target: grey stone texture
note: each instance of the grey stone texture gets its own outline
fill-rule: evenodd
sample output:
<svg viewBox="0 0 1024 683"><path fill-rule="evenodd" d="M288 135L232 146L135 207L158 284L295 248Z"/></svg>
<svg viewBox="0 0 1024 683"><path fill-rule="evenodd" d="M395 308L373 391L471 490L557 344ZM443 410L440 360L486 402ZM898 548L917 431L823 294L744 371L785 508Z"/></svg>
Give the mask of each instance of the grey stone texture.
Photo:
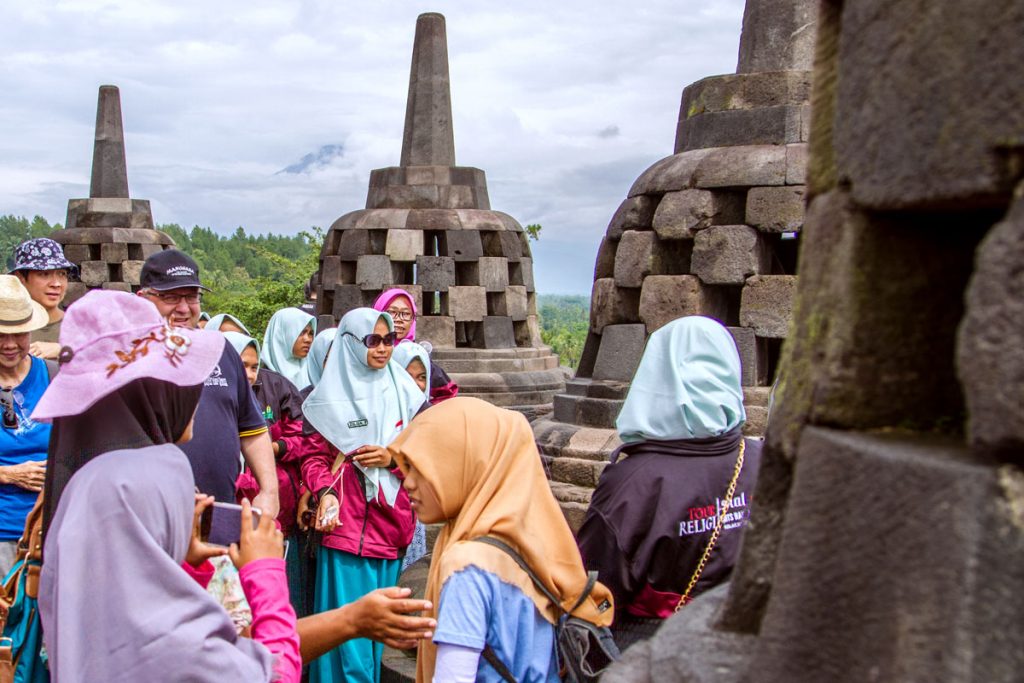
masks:
<svg viewBox="0 0 1024 683"><path fill-rule="evenodd" d="M747 0L744 12L737 70L740 74L756 72L801 71L811 70L813 64L818 4L815 0Z"/></svg>
<svg viewBox="0 0 1024 683"><path fill-rule="evenodd" d="M765 338L757 336L753 329L745 327L728 327L729 332L734 338L741 361L742 375L742 383L744 387L755 386L762 386L768 383L767 356L768 352Z"/></svg>
<svg viewBox="0 0 1024 683"><path fill-rule="evenodd" d="M701 315L715 318L722 322L726 319L727 305L724 295L718 288L704 286L699 278L693 275L677 275L675 276L651 276L645 279L641 291L639 303L639 319L646 325L647 333L652 333L672 320L689 315Z"/></svg>
<svg viewBox="0 0 1024 683"><path fill-rule="evenodd" d="M713 227L700 231L695 237L690 270L705 284L732 285L743 285L748 277L768 272L770 265L770 255L768 246L756 229L743 225L723 225Z"/></svg>
<svg viewBox="0 0 1024 683"><path fill-rule="evenodd" d="M661 198L653 219L653 228L660 240L692 239L698 231L716 224L738 223L742 221L742 211L741 202L737 196L727 193L695 189L687 189L667 193Z"/></svg>
<svg viewBox="0 0 1024 683"><path fill-rule="evenodd" d="M615 280L611 278L595 280L591 297L590 328L598 334L602 332L605 326L613 324L636 322L639 316L639 307L640 289L617 288Z"/></svg>
<svg viewBox="0 0 1024 683"><path fill-rule="evenodd" d="M743 288L740 315L740 325L753 329L758 336L781 339L786 337L792 317L794 295L796 284L796 276L782 275L760 275L749 278Z"/></svg>
<svg viewBox="0 0 1024 683"><path fill-rule="evenodd" d="M601 336L601 344L596 361L593 378L597 380L608 380L626 382L631 381L641 358L646 339L646 327L640 324L618 324L605 327Z"/></svg>
<svg viewBox="0 0 1024 683"><path fill-rule="evenodd" d="M80 283L71 283L65 298L65 304L70 305L93 287L130 292L138 288L141 263L153 253L175 245L167 234L155 230L150 201L129 198L124 139L119 90L116 86L104 85L99 90L90 191L90 198L69 199L65 228L52 232L51 237L61 244L68 259L80 266L82 277Z"/></svg>
<svg viewBox="0 0 1024 683"><path fill-rule="evenodd" d="M805 187L798 185L789 185L780 187L762 187L752 188L747 195L745 223L766 232L776 232L799 231L803 223L805 196Z"/></svg>
<svg viewBox="0 0 1024 683"><path fill-rule="evenodd" d="M405 128L401 158L401 166L431 166L450 167L455 166L455 154L451 104L445 19L440 13L426 13L419 16L417 20L407 105Z"/></svg>
<svg viewBox="0 0 1024 683"><path fill-rule="evenodd" d="M969 440L976 448L1005 454L1020 466L1024 466L1024 183L1021 183L1011 208L1004 220L991 229L977 250L975 272L967 289L965 314L958 333L957 372L964 391L968 416L967 427Z"/></svg>
<svg viewBox="0 0 1024 683"><path fill-rule="evenodd" d="M611 239L619 239L625 230L647 230L652 228L652 221L658 201L656 197L642 196L636 197L627 197L620 205L613 216L607 230L607 236Z"/></svg>

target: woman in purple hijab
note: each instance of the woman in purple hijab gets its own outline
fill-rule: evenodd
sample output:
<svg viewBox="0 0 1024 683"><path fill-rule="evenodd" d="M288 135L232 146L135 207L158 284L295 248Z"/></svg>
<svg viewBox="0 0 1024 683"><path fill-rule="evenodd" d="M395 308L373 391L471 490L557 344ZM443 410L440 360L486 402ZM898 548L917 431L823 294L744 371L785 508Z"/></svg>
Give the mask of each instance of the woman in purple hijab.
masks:
<svg viewBox="0 0 1024 683"><path fill-rule="evenodd" d="M51 513L47 528L38 602L53 682L85 681L299 681L301 666L295 616L289 604L280 536L269 517L251 532L244 512L242 542L230 549L253 612L252 639L239 637L228 614L201 586L203 571L194 538L195 485L189 461L176 444L190 439L192 419L204 382L219 361L225 339L215 332L170 328L150 302L127 294L95 289L67 312L61 331L61 370L33 412L33 418L54 421L50 450L55 466L45 489Z"/></svg>

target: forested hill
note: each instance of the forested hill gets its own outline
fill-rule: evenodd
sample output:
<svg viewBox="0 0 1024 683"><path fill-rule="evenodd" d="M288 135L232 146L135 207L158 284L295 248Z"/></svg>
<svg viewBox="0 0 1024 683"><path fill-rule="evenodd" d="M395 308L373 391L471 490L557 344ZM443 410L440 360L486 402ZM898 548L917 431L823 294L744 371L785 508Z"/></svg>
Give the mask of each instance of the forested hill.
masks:
<svg viewBox="0 0 1024 683"><path fill-rule="evenodd" d="M250 234L240 227L230 235L221 235L206 227L194 227L188 231L176 224L165 224L157 227L171 236L180 249L190 254L200 266L203 280L213 291L204 295L204 309L210 313L229 312L243 320L260 339L270 316L279 308L301 304L304 299L304 285L317 267L323 232L315 227L294 236L267 234ZM589 318L589 299L584 296L539 295L538 306L543 340L557 352L563 365L577 367L587 331ZM40 216L30 219L11 215L0 216L0 250L9 268L14 247L25 239L50 235L51 231L62 228L61 224L50 224Z"/></svg>

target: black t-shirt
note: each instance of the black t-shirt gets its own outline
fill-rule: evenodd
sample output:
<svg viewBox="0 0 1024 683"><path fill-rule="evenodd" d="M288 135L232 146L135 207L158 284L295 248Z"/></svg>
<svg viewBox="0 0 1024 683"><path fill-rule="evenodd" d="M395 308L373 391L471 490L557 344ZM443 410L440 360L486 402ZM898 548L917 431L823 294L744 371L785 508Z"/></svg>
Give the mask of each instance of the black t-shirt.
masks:
<svg viewBox="0 0 1024 683"><path fill-rule="evenodd" d="M220 361L206 381L196 413L192 440L180 446L191 462L197 488L202 492L212 495L220 502L235 502L235 481L240 471L240 437L254 435L266 430L266 423L247 380L239 354L226 342Z"/></svg>

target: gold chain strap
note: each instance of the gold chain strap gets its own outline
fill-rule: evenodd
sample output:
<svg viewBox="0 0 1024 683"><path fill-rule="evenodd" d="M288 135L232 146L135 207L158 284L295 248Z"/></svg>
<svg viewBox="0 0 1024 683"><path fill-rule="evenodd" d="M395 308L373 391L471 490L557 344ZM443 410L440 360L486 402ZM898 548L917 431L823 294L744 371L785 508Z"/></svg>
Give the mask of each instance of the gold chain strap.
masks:
<svg viewBox="0 0 1024 683"><path fill-rule="evenodd" d="M712 550L716 543L724 524L724 520L729 511L744 461L745 439L741 439L740 447L733 474L727 490L724 502L711 537L685 590L676 606L674 611L678 612L682 607L690 601L689 596L703 572Z"/></svg>

